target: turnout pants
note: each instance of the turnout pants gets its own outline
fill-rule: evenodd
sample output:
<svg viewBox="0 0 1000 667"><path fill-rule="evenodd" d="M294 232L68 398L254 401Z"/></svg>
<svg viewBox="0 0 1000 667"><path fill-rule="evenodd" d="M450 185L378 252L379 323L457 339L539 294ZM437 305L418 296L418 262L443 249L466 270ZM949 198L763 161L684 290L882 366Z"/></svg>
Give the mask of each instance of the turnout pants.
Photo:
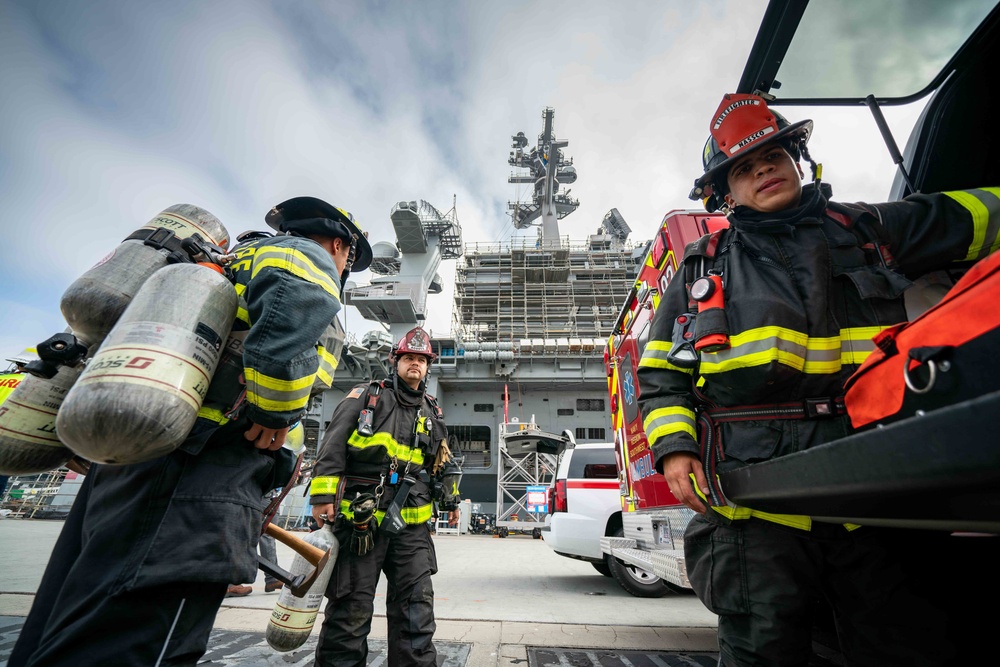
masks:
<svg viewBox="0 0 1000 667"><path fill-rule="evenodd" d="M179 450L148 462L120 466L92 465L54 548L30 612L12 653L9 666L57 667L81 665L193 665L204 652L214 619L230 581L252 580L256 573L256 539L261 521L261 499L271 480L275 460L260 453L242 437L242 424L213 429L210 422L193 431L187 444L200 445L196 454Z"/></svg>
<svg viewBox="0 0 1000 667"><path fill-rule="evenodd" d="M116 572L110 571L101 554L95 555L82 549L82 530L93 477L88 475L58 539L31 609L8 661L8 667L75 667L82 664L107 665L195 665L205 651L216 614L226 592L226 583L184 582L128 591L113 586Z"/></svg>
<svg viewBox="0 0 1000 667"><path fill-rule="evenodd" d="M829 605L841 650L847 665L872 667L975 664L962 660L963 651L974 655L985 646L969 625L969 589L961 584L963 561L972 572L989 565L969 558L946 564L944 554L972 548L982 553L996 553L997 538L956 538L932 531L862 527L849 532L843 525L815 522L809 532L754 518L732 522L711 511L693 518L685 534L685 557L690 580L701 601L717 615L721 663L727 667L807 665L812 651L812 630L824 603Z"/></svg>
<svg viewBox="0 0 1000 667"><path fill-rule="evenodd" d="M436 556L428 525L420 524L407 527L393 537L378 532L373 550L364 556L354 555L346 542L342 543L326 594L328 600L316 655L316 667L362 667L367 663L369 634L374 610L374 598L381 571L386 573L387 580L388 664L393 667L412 666L435 667L438 656L431 640L436 629L433 610L433 592L431 577L437 570Z"/></svg>

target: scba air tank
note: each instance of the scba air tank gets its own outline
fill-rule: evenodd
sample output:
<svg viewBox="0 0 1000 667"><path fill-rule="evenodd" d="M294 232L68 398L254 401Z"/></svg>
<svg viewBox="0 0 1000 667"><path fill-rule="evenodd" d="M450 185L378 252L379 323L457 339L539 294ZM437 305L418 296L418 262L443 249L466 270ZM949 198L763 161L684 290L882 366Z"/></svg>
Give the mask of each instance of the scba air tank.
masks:
<svg viewBox="0 0 1000 667"><path fill-rule="evenodd" d="M274 607L266 629L266 641L276 651L287 652L300 647L308 638L314 625L332 573L339 549L339 543L332 531L331 524L325 523L323 527L307 535L303 540L325 551L332 550L326 565L304 597L295 597L288 586L282 588ZM311 572L314 566L301 555L296 553L289 572L293 577Z"/></svg>
<svg viewBox="0 0 1000 667"><path fill-rule="evenodd" d="M142 286L64 400L56 418L56 428L62 441L79 456L96 463L125 464L147 461L169 453L181 444L192 428L219 360L221 346L229 335L236 313L238 300L232 284L217 270L198 264L172 264L157 271Z"/></svg>
<svg viewBox="0 0 1000 667"><path fill-rule="evenodd" d="M88 345L95 346L101 343L144 282L158 270L168 265L170 254L180 252L180 242L197 234L206 242L225 250L229 243L229 234L220 221L208 211L192 205L178 204L165 209L124 241L92 268L71 284L62 297L60 307L64 317L72 332Z"/></svg>
<svg viewBox="0 0 1000 667"><path fill-rule="evenodd" d="M25 374L17 387L0 406L0 475L24 475L40 473L60 467L73 456L73 452L64 446L56 434L55 424L57 412L67 393L83 370L83 363L73 366L62 366L50 380Z"/></svg>

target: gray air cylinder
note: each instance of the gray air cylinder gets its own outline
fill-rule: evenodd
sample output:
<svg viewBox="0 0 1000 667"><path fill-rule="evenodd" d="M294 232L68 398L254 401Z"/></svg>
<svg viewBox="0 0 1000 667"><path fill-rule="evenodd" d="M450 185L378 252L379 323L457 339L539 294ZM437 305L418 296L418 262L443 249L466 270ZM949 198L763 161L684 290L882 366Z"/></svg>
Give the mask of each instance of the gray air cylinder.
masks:
<svg viewBox="0 0 1000 667"><path fill-rule="evenodd" d="M92 348L101 343L143 283L157 270L166 266L170 253L178 250L180 240L198 234L205 241L227 250L230 236L220 221L208 211L192 205L178 204L165 209L70 285L62 297L60 307L66 321L75 335ZM149 237L147 242L135 236Z"/></svg>
<svg viewBox="0 0 1000 667"><path fill-rule="evenodd" d="M283 587L274 606L265 633L266 641L274 650L282 652L292 651L303 645L310 635L326 591L339 549L339 543L332 531L331 523L324 523L323 527L307 535L302 539L324 551L333 550L324 568L303 597L296 597L287 585ZM289 571L294 576L311 573L313 566L301 555L296 553Z"/></svg>
<svg viewBox="0 0 1000 667"><path fill-rule="evenodd" d="M53 378L47 379L24 375L17 387L0 406L0 475L22 475L35 474L55 469L66 463L74 453L65 447L56 434L55 422L58 409L70 388L81 374L83 367L82 363L75 366L61 366Z"/></svg>
<svg viewBox="0 0 1000 667"><path fill-rule="evenodd" d="M169 453L184 441L195 421L219 359L221 347L229 334L236 314L238 300L232 284L218 272L200 264L173 264L156 271L140 288L59 408L55 426L61 439L74 453L96 463L125 464L147 461Z"/></svg>

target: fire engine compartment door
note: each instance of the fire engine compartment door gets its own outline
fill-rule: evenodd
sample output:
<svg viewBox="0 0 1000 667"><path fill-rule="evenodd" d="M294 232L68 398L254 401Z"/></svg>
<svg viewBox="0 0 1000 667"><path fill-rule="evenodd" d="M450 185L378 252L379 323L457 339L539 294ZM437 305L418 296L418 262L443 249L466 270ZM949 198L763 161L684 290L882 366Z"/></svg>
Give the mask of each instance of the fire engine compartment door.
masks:
<svg viewBox="0 0 1000 667"><path fill-rule="evenodd" d="M824 521L910 528L1000 533L1000 447L996 446L996 414L1000 413L1000 391L867 431L801 452L720 474L724 494L734 503L773 513L805 514Z"/></svg>

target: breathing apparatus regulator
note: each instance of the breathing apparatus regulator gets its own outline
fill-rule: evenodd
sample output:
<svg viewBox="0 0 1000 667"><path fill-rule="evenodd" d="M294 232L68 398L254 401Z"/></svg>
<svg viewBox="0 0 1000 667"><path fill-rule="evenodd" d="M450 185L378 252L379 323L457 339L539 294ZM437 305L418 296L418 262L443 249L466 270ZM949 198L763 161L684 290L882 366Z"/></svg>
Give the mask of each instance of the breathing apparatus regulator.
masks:
<svg viewBox="0 0 1000 667"><path fill-rule="evenodd" d="M39 359L36 347L30 347L25 349L16 355L6 358L6 361L11 364L4 372L7 373L21 372L26 365L31 362Z"/></svg>
<svg viewBox="0 0 1000 667"><path fill-rule="evenodd" d="M460 497L459 487L463 474L462 465L463 459L449 458L435 475L432 491L433 498L438 501L443 510L449 511L457 508Z"/></svg>

